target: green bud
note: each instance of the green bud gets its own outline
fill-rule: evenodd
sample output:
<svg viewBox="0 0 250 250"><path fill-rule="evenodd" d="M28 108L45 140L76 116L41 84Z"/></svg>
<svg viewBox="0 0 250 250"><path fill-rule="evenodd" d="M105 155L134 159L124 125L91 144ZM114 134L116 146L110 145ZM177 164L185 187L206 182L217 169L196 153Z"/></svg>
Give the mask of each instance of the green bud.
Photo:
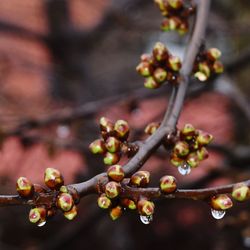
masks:
<svg viewBox="0 0 250 250"><path fill-rule="evenodd" d="M128 138L130 130L128 122L127 122L123 120L117 120L115 124L114 129L118 138L122 140L126 140Z"/></svg>
<svg viewBox="0 0 250 250"><path fill-rule="evenodd" d="M204 160L208 158L209 154L206 148L204 147L202 147L196 151L199 161L200 161Z"/></svg>
<svg viewBox="0 0 250 250"><path fill-rule="evenodd" d="M183 1L181 0L167 0L167 2L169 5L170 6L174 9L181 9L179 8L183 7Z"/></svg>
<svg viewBox="0 0 250 250"><path fill-rule="evenodd" d="M156 89L160 87L162 85L156 81L153 77L147 77L146 79L145 77L144 86L145 88L152 89Z"/></svg>
<svg viewBox="0 0 250 250"><path fill-rule="evenodd" d="M171 164L172 164L177 167L181 166L184 162L185 161L174 154L171 154L170 160Z"/></svg>
<svg viewBox="0 0 250 250"><path fill-rule="evenodd" d="M165 5L164 0L154 0L155 4L156 3L160 10L161 11L165 12L167 10Z"/></svg>
<svg viewBox="0 0 250 250"><path fill-rule="evenodd" d="M120 145L121 143L117 138L113 137L108 137L105 143L105 146L107 150L111 153L114 153L119 151L120 149Z"/></svg>
<svg viewBox="0 0 250 250"><path fill-rule="evenodd" d="M52 168L47 168L45 171L44 177L44 181L47 187L49 187L51 189L58 189L64 184L64 180L62 175L61 174L59 170Z"/></svg>
<svg viewBox="0 0 250 250"><path fill-rule="evenodd" d="M155 82L162 83L166 80L167 76L167 71L162 68L157 68L153 73L154 79L157 81Z"/></svg>
<svg viewBox="0 0 250 250"><path fill-rule="evenodd" d="M158 128L159 128L160 124L155 122L151 122L153 123L148 124L144 130L145 133L149 135L151 135L155 133Z"/></svg>
<svg viewBox="0 0 250 250"><path fill-rule="evenodd" d="M182 65L181 62L180 58L176 56L171 56L173 55L169 56L168 61L168 65L171 70L176 71L176 72L180 70Z"/></svg>
<svg viewBox="0 0 250 250"><path fill-rule="evenodd" d="M152 215L154 212L154 207L155 207L153 202L143 199L141 200L137 203L138 212L142 215L147 216L148 216Z"/></svg>
<svg viewBox="0 0 250 250"><path fill-rule="evenodd" d="M74 205L70 211L64 212L64 217L69 220L73 220L77 215L77 207Z"/></svg>
<svg viewBox="0 0 250 250"><path fill-rule="evenodd" d="M47 212L45 208L43 207L38 207L31 209L29 213L29 220L31 223L35 223L38 224L46 220L46 216Z"/></svg>
<svg viewBox="0 0 250 250"><path fill-rule="evenodd" d="M207 76L204 72L198 71L196 73L195 71L194 77L198 79L199 81L203 82L207 80L209 78Z"/></svg>
<svg viewBox="0 0 250 250"><path fill-rule="evenodd" d="M147 62L142 62L136 67L136 71L142 76L146 77L151 76L153 70L152 65L151 65Z"/></svg>
<svg viewBox="0 0 250 250"><path fill-rule="evenodd" d="M221 56L221 51L219 49L215 48L210 48L207 52L207 54L210 60L214 61L218 60Z"/></svg>
<svg viewBox="0 0 250 250"><path fill-rule="evenodd" d="M135 210L136 209L136 205L134 201L130 199L126 198L122 198L120 202L123 207L128 208L132 210Z"/></svg>
<svg viewBox="0 0 250 250"><path fill-rule="evenodd" d="M206 62L201 62L203 63L199 63L198 66L198 70L206 75L207 78L209 78L211 74L211 72L210 68Z"/></svg>
<svg viewBox="0 0 250 250"><path fill-rule="evenodd" d="M177 30L180 35L185 35L188 31L189 27L188 22L182 21L179 25L177 29Z"/></svg>
<svg viewBox="0 0 250 250"><path fill-rule="evenodd" d="M109 178L117 182L118 182L122 181L125 175L124 171L122 167L123 166L117 165L112 165L114 166L110 166L107 171L107 174Z"/></svg>
<svg viewBox="0 0 250 250"><path fill-rule="evenodd" d="M57 202L56 200L57 207L61 209L61 210L66 212L70 210L71 210L72 206L73 208L74 202L72 196L68 193L60 193L57 197Z"/></svg>
<svg viewBox="0 0 250 250"><path fill-rule="evenodd" d="M31 197L33 195L34 191L34 187L32 183L25 177L19 177L17 180L16 185L16 189L19 195L23 197Z"/></svg>
<svg viewBox="0 0 250 250"><path fill-rule="evenodd" d="M207 145L212 141L213 137L212 135L206 132L199 130L198 132L197 141L199 144L200 145Z"/></svg>
<svg viewBox="0 0 250 250"><path fill-rule="evenodd" d="M241 202L247 200L250 196L250 190L248 186L244 183L238 183L240 184L236 184L233 189L232 193L232 197L236 200Z"/></svg>
<svg viewBox="0 0 250 250"><path fill-rule="evenodd" d="M213 209L218 210L225 210L231 208L233 205L232 201L229 197L228 195L222 194L221 195L217 195L212 197L210 201L210 204Z"/></svg>
<svg viewBox="0 0 250 250"><path fill-rule="evenodd" d="M168 57L168 51L164 44L160 42L157 42L154 47L153 50L153 54L154 58L158 61L163 61L167 59Z"/></svg>
<svg viewBox="0 0 250 250"><path fill-rule="evenodd" d="M181 132L181 136L184 137L185 140L191 140L195 134L195 130L196 131L193 125L191 124L185 124L184 128L179 132Z"/></svg>
<svg viewBox="0 0 250 250"><path fill-rule="evenodd" d="M111 207L112 204L110 199L104 194L103 194L99 197L98 198L97 202L99 207L103 209L107 209Z"/></svg>
<svg viewBox="0 0 250 250"><path fill-rule="evenodd" d="M130 181L130 185L133 185L139 187L144 187L148 185L150 180L150 173L147 171L139 171L135 173L131 176Z"/></svg>
<svg viewBox="0 0 250 250"><path fill-rule="evenodd" d="M199 162L200 162L196 152L192 152L194 153L190 153L187 157L186 161L188 165L192 168L196 168L199 164Z"/></svg>
<svg viewBox="0 0 250 250"><path fill-rule="evenodd" d="M98 139L94 141L89 145L89 147L90 151L94 154L102 154L106 152L106 149L104 141L102 139Z"/></svg>
<svg viewBox="0 0 250 250"><path fill-rule="evenodd" d="M62 193L69 193L69 191L67 187L68 186L64 186L64 185L60 187L59 191Z"/></svg>
<svg viewBox="0 0 250 250"><path fill-rule="evenodd" d="M119 162L120 158L120 157L119 153L114 153L106 152L104 156L103 161L105 165L113 165Z"/></svg>
<svg viewBox="0 0 250 250"><path fill-rule="evenodd" d="M116 197L120 194L121 189L121 185L119 183L112 181L108 182L105 186L105 193L108 198L112 199Z"/></svg>
<svg viewBox="0 0 250 250"><path fill-rule="evenodd" d="M175 145L173 151L175 155L181 158L185 156L189 153L189 147L188 143L187 143L183 141L178 141Z"/></svg>
<svg viewBox="0 0 250 250"><path fill-rule="evenodd" d="M213 65L213 68L214 72L218 74L223 73L224 69L224 68L223 64L219 61L215 61Z"/></svg>
<svg viewBox="0 0 250 250"><path fill-rule="evenodd" d="M122 215L122 211L123 211L121 206L119 206L112 208L110 211L110 216L112 220L116 220Z"/></svg>
<svg viewBox="0 0 250 250"><path fill-rule="evenodd" d="M166 194L172 193L176 191L177 187L177 182L175 178L176 177L170 176L166 176L168 175L164 176L160 179L160 188L163 193Z"/></svg>
<svg viewBox="0 0 250 250"><path fill-rule="evenodd" d="M113 131L114 127L113 122L109 119L105 117L101 117L99 122L101 131L104 132L109 133Z"/></svg>

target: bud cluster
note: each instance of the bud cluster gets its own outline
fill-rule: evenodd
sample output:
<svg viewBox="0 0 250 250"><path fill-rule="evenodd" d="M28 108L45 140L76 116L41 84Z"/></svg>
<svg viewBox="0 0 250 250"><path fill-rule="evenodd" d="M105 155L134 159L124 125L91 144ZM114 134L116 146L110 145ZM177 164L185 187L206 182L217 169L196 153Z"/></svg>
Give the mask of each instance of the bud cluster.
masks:
<svg viewBox="0 0 250 250"><path fill-rule="evenodd" d="M31 209L29 213L29 219L31 223L35 223L39 226L43 226L46 222L47 219L55 214L57 209L60 209L64 214L65 218L70 220L74 219L77 214L77 209L75 205L79 202L79 197L77 191L72 187L64 186L64 179L60 172L56 169L52 168L46 168L44 175L44 182L46 187L37 184L33 184L25 177L18 177L16 184L16 189L19 195L23 198L39 201L39 197L44 194L51 195L55 197L55 204L52 203L51 205L45 204L44 205L39 203L39 205Z"/></svg>
<svg viewBox="0 0 250 250"><path fill-rule="evenodd" d="M208 50L204 50L206 49L202 48L196 58L193 69L194 76L200 81L205 81L209 79L212 75L217 74L223 73L224 68L223 65L219 59L221 56L221 51L216 48L211 48Z"/></svg>
<svg viewBox="0 0 250 250"><path fill-rule="evenodd" d="M157 5L159 8L162 14L165 18L162 22L161 27L162 31L176 31L181 35L185 34L188 30L189 26L188 21L189 17L194 14L195 10L195 8L193 4L187 1L181 0L154 0Z"/></svg>
<svg viewBox="0 0 250 250"><path fill-rule="evenodd" d="M213 137L212 135L204 131L195 129L192 124L186 124L183 129L182 128L179 132L179 141L176 142L173 149L171 156L171 162L174 166L178 167L187 164L192 168L194 168L198 166L199 162L208 158L208 152L206 148L207 145L212 141Z"/></svg>
<svg viewBox="0 0 250 250"><path fill-rule="evenodd" d="M126 143L127 139L129 135L130 128L127 122L123 120L118 120L114 123L106 117L102 117L101 119L100 117L100 127L102 138L96 140L92 142L89 146L90 151L94 154L100 154L104 156L103 160L106 165L113 165L119 162L122 153L122 149Z"/></svg>
<svg viewBox="0 0 250 250"><path fill-rule="evenodd" d="M144 85L146 88L153 89L159 88L161 86L165 83L170 83L174 84L178 83L178 78L181 67L181 61L179 57L171 55L170 53L163 43L157 42L154 46L152 55L144 54L141 57L141 61L136 68L137 72L142 76L145 77Z"/></svg>

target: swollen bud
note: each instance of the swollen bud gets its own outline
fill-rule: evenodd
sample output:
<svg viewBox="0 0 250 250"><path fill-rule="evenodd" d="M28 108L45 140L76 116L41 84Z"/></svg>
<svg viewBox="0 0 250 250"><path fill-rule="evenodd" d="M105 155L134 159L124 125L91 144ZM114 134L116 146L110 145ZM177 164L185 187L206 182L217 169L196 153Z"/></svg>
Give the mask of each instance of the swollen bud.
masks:
<svg viewBox="0 0 250 250"><path fill-rule="evenodd" d="M164 176L160 179L160 186L161 192L164 192L162 193L167 194L175 192L177 188L177 182L175 178L176 177L170 176L166 176L168 175Z"/></svg>
<svg viewBox="0 0 250 250"><path fill-rule="evenodd" d="M187 143L183 141L178 141L175 145L173 150L174 154L175 154L179 157L183 157L187 155L188 155L189 151L189 147L188 143Z"/></svg>
<svg viewBox="0 0 250 250"><path fill-rule="evenodd" d="M117 137L122 140L126 140L128 138L130 129L129 126L128 122L127 122L123 120L117 120L114 126L114 131L115 129L116 135Z"/></svg>
<svg viewBox="0 0 250 250"><path fill-rule="evenodd" d="M113 137L108 137L105 143L105 146L107 150L111 153L115 153L115 152L119 151L120 147L120 143L121 144L119 140L117 138Z"/></svg>
<svg viewBox="0 0 250 250"><path fill-rule="evenodd" d="M144 130L145 133L149 135L153 135L151 134L155 133L155 131L159 128L160 124L155 122L151 122L153 123L148 124Z"/></svg>
<svg viewBox="0 0 250 250"><path fill-rule="evenodd" d="M151 63L145 62L141 62L136 68L136 70L141 76L146 77L150 76L151 75L153 70L152 65L149 64Z"/></svg>
<svg viewBox="0 0 250 250"><path fill-rule="evenodd" d="M113 122L109 119L105 117L101 117L99 122L101 131L104 132L109 133L113 131L114 127Z"/></svg>
<svg viewBox="0 0 250 250"><path fill-rule="evenodd" d="M120 202L123 207L128 208L132 210L136 209L136 205L134 201L130 199L126 198L122 198Z"/></svg>
<svg viewBox="0 0 250 250"><path fill-rule="evenodd" d="M225 210L231 208L233 205L232 200L229 198L230 197L224 194L220 194L222 195L217 195L212 197L210 201L210 204L213 209L218 210Z"/></svg>
<svg viewBox="0 0 250 250"><path fill-rule="evenodd" d="M168 65L170 69L174 71L178 71L180 70L182 65L181 62L180 58L176 56L171 56L173 55L169 56L168 61Z"/></svg>
<svg viewBox="0 0 250 250"><path fill-rule="evenodd" d="M120 158L120 157L119 153L114 153L106 152L104 156L103 161L105 165L113 165L119 162Z"/></svg>
<svg viewBox="0 0 250 250"><path fill-rule="evenodd" d="M121 189L121 185L119 183L112 181L108 182L105 186L105 193L108 198L112 199L116 197L120 194Z"/></svg>
<svg viewBox="0 0 250 250"><path fill-rule="evenodd" d="M186 140L191 140L192 138L195 134L195 127L191 124L185 124L184 128L181 130L181 134L184 138Z"/></svg>
<svg viewBox="0 0 250 250"><path fill-rule="evenodd" d="M130 181L130 185L133 185L139 187L144 187L148 185L150 180L150 173L147 171L139 171L135 173L131 176Z"/></svg>
<svg viewBox="0 0 250 250"><path fill-rule="evenodd" d="M163 61L167 59L168 57L168 53L167 49L163 43L159 42L157 42L154 47L153 50L153 54L154 58L158 61Z"/></svg>
<svg viewBox="0 0 250 250"><path fill-rule="evenodd" d="M244 183L239 183L241 184L236 184L233 189L232 193L232 197L236 200L239 201L243 201L247 200L250 196L250 190L248 186Z"/></svg>
<svg viewBox="0 0 250 250"><path fill-rule="evenodd" d="M199 161L200 161L204 160L208 158L209 154L206 148L204 147L202 147L196 151Z"/></svg>
<svg viewBox="0 0 250 250"><path fill-rule="evenodd" d="M155 82L162 83L166 80L167 76L167 71L162 68L156 68L156 69L153 73L154 79L157 81Z"/></svg>
<svg viewBox="0 0 250 250"><path fill-rule="evenodd" d="M104 194L102 194L99 198L98 196L97 202L99 207L103 209L107 209L111 207L112 204L110 199Z"/></svg>
<svg viewBox="0 0 250 250"><path fill-rule="evenodd" d="M183 5L183 1L181 0L167 0L167 2L169 5L170 6L174 9L180 9Z"/></svg>
<svg viewBox="0 0 250 250"><path fill-rule="evenodd" d="M188 165L192 168L196 168L199 164L200 161L199 160L198 156L196 152L191 152L193 153L190 153L187 157L186 161Z"/></svg>
<svg viewBox="0 0 250 250"><path fill-rule="evenodd" d="M32 224L33 223L39 224L46 221L46 215L47 213L45 208L43 207L38 207L31 209L29 213L29 220Z"/></svg>
<svg viewBox="0 0 250 250"><path fill-rule="evenodd" d="M25 177L19 177L17 180L16 185L16 189L19 195L23 197L28 197L32 196L34 191L34 187L32 183Z"/></svg>
<svg viewBox="0 0 250 250"><path fill-rule="evenodd" d="M152 215L154 212L154 207L155 207L153 202L143 199L141 200L137 203L138 212L142 215L147 216L148 216Z"/></svg>
<svg viewBox="0 0 250 250"><path fill-rule="evenodd" d="M64 184L64 180L62 175L61 174L57 169L51 168L47 168L45 171L44 177L44 181L47 187L49 187L51 189L58 189Z"/></svg>
<svg viewBox="0 0 250 250"><path fill-rule="evenodd" d="M64 212L64 217L69 220L73 220L77 215L77 207L74 205L71 210L70 210L66 212Z"/></svg>
<svg viewBox="0 0 250 250"><path fill-rule="evenodd" d="M104 141L102 139L98 139L94 141L89 145L89 147L90 151L94 154L102 154L106 152L107 151L105 145Z"/></svg>
<svg viewBox="0 0 250 250"><path fill-rule="evenodd" d="M214 72L218 74L223 73L224 69L224 68L223 64L219 61L215 61L213 65L213 68Z"/></svg>
<svg viewBox="0 0 250 250"><path fill-rule="evenodd" d="M156 81L153 77L147 77L146 79L145 77L144 86L145 88L152 89L156 89L160 87L162 85Z"/></svg>
<svg viewBox="0 0 250 250"><path fill-rule="evenodd" d="M117 220L122 214L122 207L120 206L119 206L112 208L110 211L110 216L112 220Z"/></svg>
<svg viewBox="0 0 250 250"><path fill-rule="evenodd" d="M74 202L72 196L68 193L60 193L57 197L57 201L56 203L58 208L59 208L63 211L67 212L67 211L71 210L72 206L73 208Z"/></svg>
<svg viewBox="0 0 250 250"><path fill-rule="evenodd" d="M199 131L198 134L197 138L197 142L201 145L206 145L210 143L212 141L213 137L212 135L208 133L203 131Z"/></svg>
<svg viewBox="0 0 250 250"><path fill-rule="evenodd" d="M199 71L195 73L194 76L196 78L200 81L203 82L207 80L208 78L204 72L201 72Z"/></svg>
<svg viewBox="0 0 250 250"><path fill-rule="evenodd" d="M181 166L184 162L185 161L174 154L171 154L170 161L173 165L177 167Z"/></svg>
<svg viewBox="0 0 250 250"><path fill-rule="evenodd" d="M210 48L207 52L207 54L210 60L214 61L218 60L221 56L221 51L219 49L215 48Z"/></svg>
<svg viewBox="0 0 250 250"><path fill-rule="evenodd" d="M122 167L123 166L117 165L112 165L114 166L110 166L107 171L107 174L109 178L117 182L118 182L122 181L125 175L124 171Z"/></svg>

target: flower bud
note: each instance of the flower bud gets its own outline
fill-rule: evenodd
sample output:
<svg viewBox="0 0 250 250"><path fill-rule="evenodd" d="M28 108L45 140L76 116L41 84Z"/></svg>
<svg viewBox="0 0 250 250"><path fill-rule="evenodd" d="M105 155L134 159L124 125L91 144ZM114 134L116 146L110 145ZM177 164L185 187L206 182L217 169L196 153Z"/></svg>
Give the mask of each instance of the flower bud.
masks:
<svg viewBox="0 0 250 250"><path fill-rule="evenodd" d="M219 49L215 48L210 48L207 52L208 57L211 61L215 61L219 59L221 56L221 51Z"/></svg>
<svg viewBox="0 0 250 250"><path fill-rule="evenodd" d="M197 71L194 75L194 77L198 79L198 80L203 82L207 80L208 79L207 75L203 72Z"/></svg>
<svg viewBox="0 0 250 250"><path fill-rule="evenodd" d="M107 171L107 174L109 178L117 182L118 182L122 181L125 175L124 171L122 167L123 166L117 165L112 165L114 166L110 166Z"/></svg>
<svg viewBox="0 0 250 250"><path fill-rule="evenodd" d="M112 220L117 220L122 214L122 212L123 210L121 206L117 206L115 207L110 210L110 216Z"/></svg>
<svg viewBox="0 0 250 250"><path fill-rule="evenodd" d="M167 10L165 5L164 0L154 0L155 4L156 3L160 10L161 11L165 12Z"/></svg>
<svg viewBox="0 0 250 250"><path fill-rule="evenodd" d="M213 137L212 135L206 132L199 130L198 133L197 139L196 139L200 146L201 145L207 145L212 141Z"/></svg>
<svg viewBox="0 0 250 250"><path fill-rule="evenodd" d="M210 204L213 209L218 210L225 210L231 208L233 205L232 201L229 197L228 195L222 194L221 195L217 195L212 197L210 201Z"/></svg>
<svg viewBox="0 0 250 250"><path fill-rule="evenodd" d="M32 183L25 177L19 177L17 180L16 185L16 189L19 195L23 197L31 197L33 195L34 191L34 187Z"/></svg>
<svg viewBox="0 0 250 250"><path fill-rule="evenodd" d="M181 66L181 61L179 57L175 56L171 56L173 55L169 56L168 61L168 65L170 69L174 71L178 71L180 70L182 65Z"/></svg>
<svg viewBox="0 0 250 250"><path fill-rule="evenodd" d="M145 77L144 86L145 88L152 89L156 89L160 87L162 85L156 81L153 77L147 77L146 79Z"/></svg>
<svg viewBox="0 0 250 250"><path fill-rule="evenodd" d="M187 33L189 28L188 22L186 21L182 21L179 25L177 29L178 33L181 35L183 35Z"/></svg>
<svg viewBox="0 0 250 250"><path fill-rule="evenodd" d="M152 65L151 65L147 62L141 62L141 64L140 62L136 68L136 70L141 76L146 77L151 76L152 72L153 72L153 68Z"/></svg>
<svg viewBox="0 0 250 250"><path fill-rule="evenodd" d="M69 193L69 191L67 187L68 186L64 186L64 185L60 187L59 191L62 193Z"/></svg>
<svg viewBox="0 0 250 250"><path fill-rule="evenodd" d="M105 117L101 117L99 122L101 131L104 132L109 133L113 131L114 127L113 122L109 119Z"/></svg>
<svg viewBox="0 0 250 250"><path fill-rule="evenodd" d="M160 188L163 193L166 194L172 193L176 191L177 187L177 182L175 178L176 177L170 176L166 176L168 175L164 176L160 179Z"/></svg>
<svg viewBox="0 0 250 250"><path fill-rule="evenodd" d="M239 201L243 201L247 200L250 196L250 190L248 186L244 183L240 183L235 185L232 192L232 196L235 200Z"/></svg>
<svg viewBox="0 0 250 250"><path fill-rule="evenodd" d="M198 68L199 72L200 72L204 73L207 78L209 78L211 74L211 71L207 63L205 62L200 63L198 64Z"/></svg>
<svg viewBox="0 0 250 250"><path fill-rule="evenodd" d="M77 207L74 205L70 211L64 212L64 217L69 220L73 220L77 215Z"/></svg>
<svg viewBox="0 0 250 250"><path fill-rule="evenodd" d="M196 168L199 164L199 159L196 153L197 152L192 152L194 153L190 153L187 157L186 161L188 165L192 168Z"/></svg>
<svg viewBox="0 0 250 250"><path fill-rule="evenodd" d="M98 139L94 141L89 145L89 147L90 151L94 154L102 154L106 152L107 151L105 145L104 141L102 139Z"/></svg>
<svg viewBox="0 0 250 250"><path fill-rule="evenodd" d="M60 193L57 197L57 207L59 208L63 211L67 212L67 211L71 210L72 206L73 208L74 202L72 196L68 193Z"/></svg>
<svg viewBox="0 0 250 250"><path fill-rule="evenodd" d="M209 154L206 148L204 147L202 147L196 151L199 161L200 161L204 160L208 158Z"/></svg>
<svg viewBox="0 0 250 250"><path fill-rule="evenodd" d="M162 83L166 80L167 76L167 71L162 68L156 68L154 72L153 73L154 79L157 81L155 82Z"/></svg>
<svg viewBox="0 0 250 250"><path fill-rule="evenodd" d="M139 171L135 173L131 176L130 181L130 185L133 185L139 187L144 187L148 185L150 180L150 173L147 171Z"/></svg>
<svg viewBox="0 0 250 250"><path fill-rule="evenodd" d="M118 138L122 140L126 140L128 138L130 129L129 126L128 122L127 122L123 120L117 120L115 124L114 129Z"/></svg>
<svg viewBox="0 0 250 250"><path fill-rule="evenodd" d="M105 165L113 165L119 162L120 158L120 157L119 153L114 153L106 152L104 156L103 161Z"/></svg>
<svg viewBox="0 0 250 250"><path fill-rule="evenodd" d="M45 208L43 207L38 207L31 209L29 213L29 220L31 223L35 223L38 224L46 220L46 215L47 213Z"/></svg>
<svg viewBox="0 0 250 250"><path fill-rule="evenodd" d="M174 154L171 154L170 160L171 164L172 164L177 167L181 166L184 162L185 161Z"/></svg>
<svg viewBox="0 0 250 250"><path fill-rule="evenodd" d="M143 199L141 200L137 203L138 212L142 215L147 216L148 216L152 215L154 212L154 203L150 201Z"/></svg>
<svg viewBox="0 0 250 250"><path fill-rule="evenodd" d="M183 7L183 1L181 0L167 0L168 5L172 7L174 9L181 9L179 8Z"/></svg>
<svg viewBox="0 0 250 250"><path fill-rule="evenodd" d="M134 201L130 199L126 198L122 198L120 202L123 207L128 208L132 210L135 210L136 209L136 205Z"/></svg>
<svg viewBox="0 0 250 250"><path fill-rule="evenodd" d="M57 169L51 168L47 168L45 171L44 177L44 181L47 187L49 187L51 189L58 189L64 184L64 180L62 175L61 174Z"/></svg>
<svg viewBox="0 0 250 250"><path fill-rule="evenodd" d="M112 199L116 197L120 194L121 189L121 185L119 183L112 181L108 182L105 186L105 193L108 198Z"/></svg>
<svg viewBox="0 0 250 250"><path fill-rule="evenodd" d="M214 72L218 74L223 73L224 69L224 68L223 64L219 61L215 61L213 65L213 68Z"/></svg>
<svg viewBox="0 0 250 250"><path fill-rule="evenodd" d="M185 140L191 140L195 134L195 130L196 131L193 125L191 124L185 124L184 128L181 131L181 136L184 137Z"/></svg>
<svg viewBox="0 0 250 250"><path fill-rule="evenodd" d="M154 63L154 60L152 56L153 55L147 54L142 54L140 58L142 62L146 62L151 65L155 64Z"/></svg>
<svg viewBox="0 0 250 250"><path fill-rule="evenodd" d="M111 207L112 204L110 199L104 194L102 194L99 198L98 196L97 202L99 207L103 209L107 209Z"/></svg>
<svg viewBox="0 0 250 250"><path fill-rule="evenodd" d="M151 134L155 133L155 131L159 128L160 124L155 122L151 122L153 123L148 124L144 130L145 133L149 135L153 135Z"/></svg>
<svg viewBox="0 0 250 250"><path fill-rule="evenodd" d="M183 141L178 141L175 145L173 150L174 154L181 158L182 157L186 156L189 152L189 147L188 143L187 143Z"/></svg>
<svg viewBox="0 0 250 250"><path fill-rule="evenodd" d="M115 153L115 152L119 151L120 147L120 143L121 144L119 140L117 138L113 137L109 136L111 137L108 137L105 143L105 146L107 150L111 153Z"/></svg>
<svg viewBox="0 0 250 250"><path fill-rule="evenodd" d="M158 61L163 61L167 59L168 57L168 53L167 49L163 43L159 42L157 42L154 47L153 50L153 54L154 58Z"/></svg>

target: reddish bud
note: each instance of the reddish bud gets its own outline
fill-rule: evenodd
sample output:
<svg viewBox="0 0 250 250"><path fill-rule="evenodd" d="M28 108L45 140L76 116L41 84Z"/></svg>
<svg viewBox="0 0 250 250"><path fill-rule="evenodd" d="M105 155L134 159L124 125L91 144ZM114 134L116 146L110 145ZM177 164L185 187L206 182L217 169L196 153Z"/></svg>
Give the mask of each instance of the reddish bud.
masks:
<svg viewBox="0 0 250 250"><path fill-rule="evenodd" d="M105 186L105 193L108 198L112 199L116 197L120 194L121 189L121 185L119 183L112 181L108 182Z"/></svg>
<svg viewBox="0 0 250 250"><path fill-rule="evenodd" d="M110 216L112 220L116 220L122 215L122 211L123 211L121 206L119 206L112 208L110 211Z"/></svg>
<svg viewBox="0 0 250 250"><path fill-rule="evenodd" d="M181 62L180 58L176 56L171 56L173 55L169 56L168 61L168 66L171 70L175 71L179 71L180 70L182 65Z"/></svg>
<svg viewBox="0 0 250 250"><path fill-rule="evenodd" d="M181 136L184 137L185 140L191 140L195 134L195 130L196 131L193 125L191 124L185 124L184 128L181 131Z"/></svg>
<svg viewBox="0 0 250 250"><path fill-rule="evenodd" d="M47 168L45 171L44 177L44 181L47 187L49 187L51 189L58 189L64 184L64 180L63 177L59 171L59 170L52 168Z"/></svg>
<svg viewBox="0 0 250 250"><path fill-rule="evenodd" d="M153 50L153 54L154 58L158 61L163 61L167 59L168 57L168 51L164 44L160 42L157 42L154 47Z"/></svg>
<svg viewBox="0 0 250 250"><path fill-rule="evenodd" d="M32 209L31 209L29 213L29 220L31 223L35 223L38 224L42 222L46 221L46 216L47 212L45 208L41 207L37 207Z"/></svg>
<svg viewBox="0 0 250 250"><path fill-rule="evenodd" d="M213 68L214 72L218 74L223 73L224 69L224 68L223 64L219 61L215 61L213 65Z"/></svg>
<svg viewBox="0 0 250 250"><path fill-rule="evenodd" d="M154 79L157 81L155 82L162 83L166 80L167 76L167 71L162 68L157 68L153 73Z"/></svg>
<svg viewBox="0 0 250 250"><path fill-rule="evenodd" d="M110 166L107 171L107 174L109 178L117 182L118 182L122 181L125 175L124 171L122 167L123 166L117 165L112 165L114 166Z"/></svg>
<svg viewBox="0 0 250 250"><path fill-rule="evenodd" d="M136 70L141 76L146 77L150 76L152 74L153 70L152 65L147 62L141 62L136 68Z"/></svg>
<svg viewBox="0 0 250 250"><path fill-rule="evenodd" d="M57 197L57 207L61 209L61 210L66 212L70 210L71 210L72 206L73 208L74 202L72 196L68 193L60 193Z"/></svg>
<svg viewBox="0 0 250 250"><path fill-rule="evenodd" d="M114 153L106 152L104 156L103 161L105 165L113 165L119 162L120 158L120 157L119 153Z"/></svg>
<svg viewBox="0 0 250 250"><path fill-rule="evenodd" d="M206 132L199 130L198 132L197 141L199 144L200 145L206 145L210 143L212 141L213 137L212 135Z"/></svg>
<svg viewBox="0 0 250 250"><path fill-rule="evenodd" d="M213 209L218 210L225 210L231 208L233 205L232 201L229 197L228 195L222 194L221 195L217 195L212 197L210 201L210 204Z"/></svg>
<svg viewBox="0 0 250 250"><path fill-rule="evenodd" d="M199 161L200 161L204 160L208 158L209 154L206 148L204 147L200 148L200 149L196 151Z"/></svg>
<svg viewBox="0 0 250 250"><path fill-rule="evenodd" d="M120 138L122 140L126 140L128 138L130 129L129 126L128 122L127 122L123 120L117 120L115 124L114 129L118 138Z"/></svg>
<svg viewBox="0 0 250 250"><path fill-rule="evenodd" d="M120 147L120 143L121 144L119 140L117 138L113 137L108 137L105 143L105 146L107 150L111 153L115 153L115 152L119 151Z"/></svg>
<svg viewBox="0 0 250 250"><path fill-rule="evenodd" d="M98 139L94 141L89 145L89 147L90 151L94 154L102 154L106 152L106 149L104 141L102 139Z"/></svg>
<svg viewBox="0 0 250 250"><path fill-rule="evenodd" d="M19 177L17 180L16 185L16 189L19 195L23 197L30 197L32 196L34 191L34 187L32 183L25 177Z"/></svg>
<svg viewBox="0 0 250 250"><path fill-rule="evenodd" d="M150 180L150 173L147 171L139 171L135 173L131 176L130 181L130 185L133 185L139 187L144 187L148 185Z"/></svg>
<svg viewBox="0 0 250 250"><path fill-rule="evenodd" d="M103 209L107 209L111 207L112 204L110 199L104 194L103 194L99 197L98 198L97 202L99 207Z"/></svg>
<svg viewBox="0 0 250 250"><path fill-rule="evenodd" d="M187 157L186 161L188 165L192 168L196 168L199 164L199 162L200 162L196 152L192 152L194 153L190 153Z"/></svg>
<svg viewBox="0 0 250 250"><path fill-rule="evenodd" d="M166 194L172 193L176 191L177 187L177 182L175 178L176 177L170 176L166 176L168 175L164 176L160 179L160 188L163 193Z"/></svg>
<svg viewBox="0 0 250 250"><path fill-rule="evenodd" d="M186 156L189 152L189 147L188 143L187 143L183 141L178 141L175 145L173 150L174 154L178 156L178 157L182 157Z"/></svg>
<svg viewBox="0 0 250 250"><path fill-rule="evenodd" d="M182 21L179 25L177 29L178 33L181 35L183 35L187 33L189 28L188 22L186 21Z"/></svg>
<svg viewBox="0 0 250 250"><path fill-rule="evenodd" d="M77 207L74 205L70 211L64 212L64 217L69 220L73 220L77 215Z"/></svg>
<svg viewBox="0 0 250 250"><path fill-rule="evenodd" d="M113 122L109 119L105 117L101 117L99 122L101 131L104 132L109 133L113 131L114 127Z"/></svg>
<svg viewBox="0 0 250 250"><path fill-rule="evenodd" d="M246 200L250 198L250 190L248 186L244 183L238 183L240 184L236 184L233 189L232 193L232 197L236 200L241 202Z"/></svg>
<svg viewBox="0 0 250 250"><path fill-rule="evenodd" d="M148 216L152 215L154 212L154 203L150 201L143 199L141 200L137 203L138 212L142 215L147 216Z"/></svg>
<svg viewBox="0 0 250 250"><path fill-rule="evenodd" d="M181 166L184 162L185 161L174 154L171 154L170 161L173 165L177 167Z"/></svg>
<svg viewBox="0 0 250 250"><path fill-rule="evenodd" d="M146 128L144 130L145 133L149 135L153 135L151 134L155 133L155 131L159 128L160 124L155 122L151 122L153 123L148 124Z"/></svg>
<svg viewBox="0 0 250 250"><path fill-rule="evenodd" d="M136 209L136 205L134 201L130 199L126 198L122 198L124 199L120 199L122 200L120 201L122 206L126 208L128 208L132 210L135 210Z"/></svg>
<svg viewBox="0 0 250 250"><path fill-rule="evenodd" d="M207 52L207 54L208 56L211 61L215 61L219 59L221 56L221 51L219 49L215 48L210 48Z"/></svg>

